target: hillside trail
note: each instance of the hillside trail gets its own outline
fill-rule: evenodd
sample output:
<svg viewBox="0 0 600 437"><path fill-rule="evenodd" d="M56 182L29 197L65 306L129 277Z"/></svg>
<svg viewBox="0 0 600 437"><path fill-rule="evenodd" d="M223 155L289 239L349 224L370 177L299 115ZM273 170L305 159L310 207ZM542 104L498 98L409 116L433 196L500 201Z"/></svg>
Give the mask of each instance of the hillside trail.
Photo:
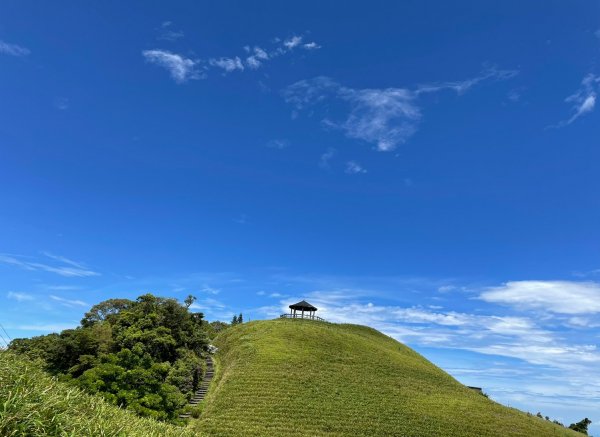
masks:
<svg viewBox="0 0 600 437"><path fill-rule="evenodd" d="M214 365L212 357L209 355L206 359L206 371L204 375L201 383L194 395L189 401L189 405L193 406L197 406L205 397L208 391L209 387L214 375ZM180 418L186 419L191 417L191 413L184 413L179 415L179 419Z"/></svg>

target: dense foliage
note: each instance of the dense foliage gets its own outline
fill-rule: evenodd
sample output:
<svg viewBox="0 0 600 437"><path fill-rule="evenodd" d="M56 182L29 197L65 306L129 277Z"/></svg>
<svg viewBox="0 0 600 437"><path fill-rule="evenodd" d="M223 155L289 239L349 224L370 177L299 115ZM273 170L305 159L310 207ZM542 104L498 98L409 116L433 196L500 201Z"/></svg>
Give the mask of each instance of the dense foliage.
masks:
<svg viewBox="0 0 600 437"><path fill-rule="evenodd" d="M193 301L193 297L186 298L186 305L181 305L175 299L159 298L147 293L134 301L125 299L111 299L95 305L83 318L80 327L54 334L26 339L15 339L10 346L10 350L43 360L48 371L64 380L71 381L88 392L100 394L111 403L130 409L141 415L163 420L173 420L201 381L203 364L201 357L207 345L206 324L201 313L191 313L188 308Z"/></svg>
<svg viewBox="0 0 600 437"><path fill-rule="evenodd" d="M24 357L8 352L0 352L0 436L10 437L33 436L72 436L141 437L188 437L203 435L184 428L146 418L137 417L134 413L119 408L107 402L100 397L86 394L82 390L59 381L42 370L41 366Z"/></svg>
<svg viewBox="0 0 600 437"><path fill-rule="evenodd" d="M588 426L592 423L588 418L584 418L584 419L576 423L571 424L569 427L571 429L581 433L587 435L588 430Z"/></svg>

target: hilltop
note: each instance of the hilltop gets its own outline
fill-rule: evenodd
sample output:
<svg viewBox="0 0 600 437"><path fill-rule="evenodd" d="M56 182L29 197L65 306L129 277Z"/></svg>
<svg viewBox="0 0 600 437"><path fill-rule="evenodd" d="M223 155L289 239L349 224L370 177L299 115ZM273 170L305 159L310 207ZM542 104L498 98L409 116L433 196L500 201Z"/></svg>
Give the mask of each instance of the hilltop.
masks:
<svg viewBox="0 0 600 437"><path fill-rule="evenodd" d="M204 405L202 417L190 424L196 431L216 436L357 435L436 436L476 437L489 436L578 436L582 435L512 408L505 407L466 387L408 347L373 329L363 326L294 320L251 321L231 328L218 335L215 343L220 349L217 355L217 374Z"/></svg>

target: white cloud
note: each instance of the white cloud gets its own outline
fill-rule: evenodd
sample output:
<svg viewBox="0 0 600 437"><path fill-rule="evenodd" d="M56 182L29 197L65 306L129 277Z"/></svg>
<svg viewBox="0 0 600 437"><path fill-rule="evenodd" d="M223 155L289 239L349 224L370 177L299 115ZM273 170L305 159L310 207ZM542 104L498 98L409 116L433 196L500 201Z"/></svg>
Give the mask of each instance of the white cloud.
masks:
<svg viewBox="0 0 600 437"><path fill-rule="evenodd" d="M236 56L237 57L231 58L224 57L218 58L211 58L209 61L209 65L223 69L227 72L231 72L237 70L244 71L244 66L240 58Z"/></svg>
<svg viewBox="0 0 600 437"><path fill-rule="evenodd" d="M252 69L258 69L262 64L262 62L269 59L268 53L263 49L259 47L254 47L253 54L247 57L246 60L247 65Z"/></svg>
<svg viewBox="0 0 600 437"><path fill-rule="evenodd" d="M99 276L100 273L91 270L83 264L58 256L47 253L42 253L47 257L60 264L52 265L45 263L29 261L24 260L22 257L4 254L0 254L0 263L19 267L26 270L33 271L44 271L54 273L66 277L82 277Z"/></svg>
<svg viewBox="0 0 600 437"><path fill-rule="evenodd" d="M593 74L588 74L583 79L579 90L565 99L565 103L570 103L572 106L573 115L567 120L561 122L554 127L562 127L570 124L582 116L587 114L593 111L596 105L597 91L600 86L600 77Z"/></svg>
<svg viewBox="0 0 600 437"><path fill-rule="evenodd" d="M485 301L516 306L522 308L543 310L558 314L589 314L600 313L600 284L593 282L551 281L512 281L497 287L492 287L480 294L479 298Z"/></svg>
<svg viewBox="0 0 600 437"><path fill-rule="evenodd" d="M168 51L155 49L156 50L145 50L142 53L147 62L154 64L167 69L175 82L179 83L183 83L190 79L198 79L202 77L197 67L199 62Z"/></svg>
<svg viewBox="0 0 600 437"><path fill-rule="evenodd" d="M263 67L265 63L273 59L287 54L299 46L307 50L314 50L321 47L315 42L302 44L303 36L294 36L284 41L278 38L273 41L274 45L269 48L265 48L257 46L252 47L248 45L244 46L244 50L247 54L244 58L237 56L230 57L226 56L212 57L207 60L193 59L165 50L155 49L141 52L148 62L158 65L168 70L174 80L178 83L183 83L190 79L201 79L206 77L206 72L212 68L223 70L227 74L235 71L256 70ZM173 41L183 37L183 32L171 30L172 22L165 20L158 29L160 33L158 39Z"/></svg>
<svg viewBox="0 0 600 437"><path fill-rule="evenodd" d="M329 116L322 120L325 125L343 131L347 137L364 141L375 145L378 151L391 151L411 137L417 130L422 114L419 98L424 94L450 90L460 95L484 80L507 80L518 73L513 70L499 70L492 68L483 72L480 76L459 82L449 82L418 86L416 89L400 88L388 88L378 89L372 88L356 89L343 86L329 78L321 76L308 80L301 80L287 87L282 93L285 100L299 110L305 109L323 102L330 104L342 103L341 114L345 114L342 121L332 121Z"/></svg>
<svg viewBox="0 0 600 437"><path fill-rule="evenodd" d="M360 164L354 161L349 161L346 163L346 167L345 172L349 174L354 174L367 173L367 170L363 168Z"/></svg>
<svg viewBox="0 0 600 437"><path fill-rule="evenodd" d="M303 48L307 49L308 50L313 50L321 48L321 46L315 42L314 41L312 42L303 44Z"/></svg>
<svg viewBox="0 0 600 437"><path fill-rule="evenodd" d="M327 100L337 100L346 103L349 107L345 120L340 122L334 122L328 119L324 119L328 126L342 130L348 137L376 144L377 150L384 151L393 150L398 144L402 143L416 131L417 124L421 117L421 112L415 101L416 97L415 93L409 90L396 88L380 89L355 89L344 87L327 77L318 77L313 79L300 81L286 88L283 93L285 100L300 110Z"/></svg>
<svg viewBox="0 0 600 437"><path fill-rule="evenodd" d="M421 118L420 108L415 104L414 95L409 90L390 88L383 89L345 90L342 95L344 99L351 103L352 108L346 120L338 126L345 131L348 137L376 144L377 151L391 151L415 133L417 124Z"/></svg>
<svg viewBox="0 0 600 437"><path fill-rule="evenodd" d="M8 43L0 40L0 54L3 54L20 57L30 55L30 50L24 47L20 46L16 44Z"/></svg>
<svg viewBox="0 0 600 437"><path fill-rule="evenodd" d="M303 37L301 36L292 36L291 38L287 39L283 42L283 44L288 50L292 50L293 49L302 43Z"/></svg>
<svg viewBox="0 0 600 437"><path fill-rule="evenodd" d="M31 301L34 300L34 296L25 293L17 292L13 292L11 291L7 293L7 298L10 299L15 300L19 302Z"/></svg>
<svg viewBox="0 0 600 437"><path fill-rule="evenodd" d="M68 299L53 295L49 295L50 299L55 301L61 304L62 305L69 307L80 306L87 307L90 305L89 304L85 302L80 300L76 300Z"/></svg>

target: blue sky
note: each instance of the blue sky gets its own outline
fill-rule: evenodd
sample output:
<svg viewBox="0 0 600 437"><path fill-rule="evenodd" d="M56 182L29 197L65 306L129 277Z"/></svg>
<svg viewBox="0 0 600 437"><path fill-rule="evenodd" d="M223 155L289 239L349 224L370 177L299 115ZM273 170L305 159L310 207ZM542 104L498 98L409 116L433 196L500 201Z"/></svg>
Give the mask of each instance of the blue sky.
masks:
<svg viewBox="0 0 600 437"><path fill-rule="evenodd" d="M192 292L209 320L228 319L240 310L250 319L275 317L293 301L306 297L329 320L369 324L413 347L466 384L482 386L495 400L570 423L595 413L600 397L600 227L599 116L595 101L600 90L600 1L514 2L346 2L342 9L337 2L173 2L166 4L144 2L50 3L5 0L0 8L0 320L11 337L37 335L77 325L88 306L111 297L133 297L148 291L181 299Z"/></svg>

